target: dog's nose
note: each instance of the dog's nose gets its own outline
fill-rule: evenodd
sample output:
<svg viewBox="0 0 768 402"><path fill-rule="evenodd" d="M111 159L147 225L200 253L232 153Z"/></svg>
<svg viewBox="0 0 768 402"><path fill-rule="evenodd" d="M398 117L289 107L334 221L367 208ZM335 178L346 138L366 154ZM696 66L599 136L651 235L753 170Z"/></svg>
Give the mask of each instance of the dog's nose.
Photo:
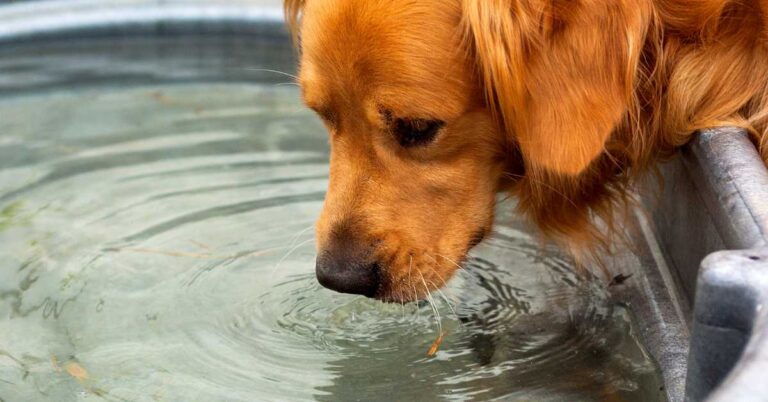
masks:
<svg viewBox="0 0 768 402"><path fill-rule="evenodd" d="M379 287L380 281L380 268L378 264L365 261L365 259L357 258L347 252L324 252L317 258L316 265L316 275L320 284L325 287L338 292L363 295L369 297L373 297L376 293Z"/></svg>

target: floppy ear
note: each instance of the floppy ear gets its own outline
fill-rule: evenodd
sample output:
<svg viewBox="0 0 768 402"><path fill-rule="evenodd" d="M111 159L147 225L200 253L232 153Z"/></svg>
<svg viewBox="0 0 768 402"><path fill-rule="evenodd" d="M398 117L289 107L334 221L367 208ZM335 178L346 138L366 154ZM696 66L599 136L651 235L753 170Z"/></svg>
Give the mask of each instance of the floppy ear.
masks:
<svg viewBox="0 0 768 402"><path fill-rule="evenodd" d="M543 170L560 175L573 176L581 174L603 151L605 143L624 118L632 98L634 76L644 41L646 27L652 13L647 0L463 0L463 24L490 105L511 143L516 143L523 157L527 173Z"/></svg>

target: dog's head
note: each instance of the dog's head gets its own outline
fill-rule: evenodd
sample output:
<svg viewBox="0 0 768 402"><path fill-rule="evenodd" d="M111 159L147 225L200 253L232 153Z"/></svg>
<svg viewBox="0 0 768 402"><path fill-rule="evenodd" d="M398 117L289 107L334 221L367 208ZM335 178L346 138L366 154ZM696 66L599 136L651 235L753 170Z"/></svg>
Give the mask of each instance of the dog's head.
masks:
<svg viewBox="0 0 768 402"><path fill-rule="evenodd" d="M421 298L451 277L469 250L490 232L496 194L507 181L513 181L523 209L545 232L577 237L587 224L589 208L601 194L593 189L582 195L595 165L604 164L602 154L612 130L624 120L642 38L632 36L641 29L642 9L612 0L570 1L564 10L557 9L557 1L448 0L288 0L285 8L299 39L301 55L299 81L305 103L319 115L327 126L331 145L330 180L324 207L317 225L317 277L324 286L343 292L362 294L388 301L407 301Z"/></svg>

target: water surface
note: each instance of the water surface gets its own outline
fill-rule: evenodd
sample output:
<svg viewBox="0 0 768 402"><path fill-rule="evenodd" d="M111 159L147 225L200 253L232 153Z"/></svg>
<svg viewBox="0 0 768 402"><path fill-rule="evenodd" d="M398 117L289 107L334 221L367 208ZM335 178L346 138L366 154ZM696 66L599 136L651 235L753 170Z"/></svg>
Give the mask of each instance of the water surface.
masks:
<svg viewBox="0 0 768 402"><path fill-rule="evenodd" d="M475 249L466 266L446 288L434 295L446 339L434 357L425 356L438 334L437 318L428 304L384 304L361 297L334 293L319 286L314 277L313 223L321 207L327 180L327 144L321 123L299 104L297 89L291 85L191 84L178 85L66 88L29 94L17 93L0 101L0 401L99 401L414 400L663 401L657 370L635 337L630 312L611 303L604 282L576 274L570 262L554 249L541 250L531 233L511 212L511 204L501 206L495 235Z"/></svg>

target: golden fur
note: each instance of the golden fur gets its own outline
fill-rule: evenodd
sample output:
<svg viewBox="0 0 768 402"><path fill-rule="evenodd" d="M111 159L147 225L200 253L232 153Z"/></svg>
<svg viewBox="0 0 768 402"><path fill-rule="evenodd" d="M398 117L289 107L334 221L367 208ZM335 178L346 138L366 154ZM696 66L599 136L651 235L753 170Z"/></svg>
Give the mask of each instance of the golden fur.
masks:
<svg viewBox="0 0 768 402"><path fill-rule="evenodd" d="M768 0L286 0L286 17L301 49L299 81L305 102L322 116L329 129L331 148L331 174L327 199L317 227L319 249L326 247L340 226L353 231L356 241L366 243L384 271L378 299L401 301L422 297L426 289L442 286L480 235L490 231L496 191L507 190L519 197L519 208L545 235L576 251L593 249L608 241L608 234L593 223L599 218L611 229L616 208L626 202L629 186L656 161L690 140L697 129L733 124L749 129L764 159L768 160ZM435 141L423 147L403 148L393 140L385 116L445 121Z"/></svg>

